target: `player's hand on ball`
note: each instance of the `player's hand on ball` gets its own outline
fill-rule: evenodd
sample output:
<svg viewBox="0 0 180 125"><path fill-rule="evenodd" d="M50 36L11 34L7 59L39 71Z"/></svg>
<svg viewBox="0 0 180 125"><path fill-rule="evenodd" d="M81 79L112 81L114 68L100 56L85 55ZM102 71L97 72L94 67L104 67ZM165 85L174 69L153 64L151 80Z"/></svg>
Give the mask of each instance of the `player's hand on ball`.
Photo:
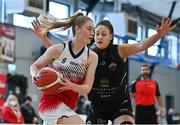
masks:
<svg viewBox="0 0 180 125"><path fill-rule="evenodd" d="M68 80L67 78L63 77L61 77L61 84L63 84L63 86L57 90L59 90L59 92L61 92L67 90L71 90L73 83Z"/></svg>

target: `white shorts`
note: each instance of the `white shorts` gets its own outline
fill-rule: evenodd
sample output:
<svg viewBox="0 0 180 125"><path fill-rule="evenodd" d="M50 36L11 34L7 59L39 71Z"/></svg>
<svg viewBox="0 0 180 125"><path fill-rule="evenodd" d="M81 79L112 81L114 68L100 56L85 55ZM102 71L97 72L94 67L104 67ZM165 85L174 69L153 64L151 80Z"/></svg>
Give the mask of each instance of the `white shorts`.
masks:
<svg viewBox="0 0 180 125"><path fill-rule="evenodd" d="M76 115L76 113L65 104L63 103L61 103L56 109L50 110L46 110L43 112L39 112L39 114L43 121L43 125L53 125L57 124L57 120L62 117L64 117L62 116L68 117L72 115Z"/></svg>

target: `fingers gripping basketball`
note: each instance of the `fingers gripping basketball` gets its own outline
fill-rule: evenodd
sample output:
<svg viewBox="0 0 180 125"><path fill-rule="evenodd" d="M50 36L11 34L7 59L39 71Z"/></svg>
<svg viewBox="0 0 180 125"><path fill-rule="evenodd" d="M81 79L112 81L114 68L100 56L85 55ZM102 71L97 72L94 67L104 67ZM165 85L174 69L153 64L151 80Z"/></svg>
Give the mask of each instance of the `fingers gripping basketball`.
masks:
<svg viewBox="0 0 180 125"><path fill-rule="evenodd" d="M59 73L55 70L51 68L47 67L44 67L46 68L42 68L35 76L34 79L34 83L38 89L44 93L45 94L54 94L59 92L58 89L64 85L60 83L63 83L61 82L62 74Z"/></svg>

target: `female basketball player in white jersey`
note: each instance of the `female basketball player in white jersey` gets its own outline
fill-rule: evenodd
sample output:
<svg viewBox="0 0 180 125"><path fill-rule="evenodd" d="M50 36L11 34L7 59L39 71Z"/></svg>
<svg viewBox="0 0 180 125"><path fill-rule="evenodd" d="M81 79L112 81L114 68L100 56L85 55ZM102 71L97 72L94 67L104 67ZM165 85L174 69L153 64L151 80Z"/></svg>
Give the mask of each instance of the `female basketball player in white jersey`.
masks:
<svg viewBox="0 0 180 125"><path fill-rule="evenodd" d="M72 40L66 43L60 43L52 46L48 48L46 52L31 65L30 72L33 78L39 70L47 65L47 64L52 63L53 67L59 72L63 74L63 78L65 86L61 88L59 93L53 95L49 95L43 94L41 100L39 104L39 112L40 116L43 120L43 124L71 124L75 123L78 124L82 124L85 122L72 110L75 108L76 102L78 98L78 93L89 93L91 89L93 84L95 71L97 64L98 60L98 56L93 51L89 50L86 46L93 39L94 33L94 28L93 21L88 17L79 12L77 12L72 16L66 19L62 20L58 20L51 16L47 17L41 16L39 20L45 28L40 31L39 29L39 34L46 33L50 30L55 28L59 28L66 29L72 26L73 34L74 35ZM34 22L31 23L35 27L41 24Z"/></svg>

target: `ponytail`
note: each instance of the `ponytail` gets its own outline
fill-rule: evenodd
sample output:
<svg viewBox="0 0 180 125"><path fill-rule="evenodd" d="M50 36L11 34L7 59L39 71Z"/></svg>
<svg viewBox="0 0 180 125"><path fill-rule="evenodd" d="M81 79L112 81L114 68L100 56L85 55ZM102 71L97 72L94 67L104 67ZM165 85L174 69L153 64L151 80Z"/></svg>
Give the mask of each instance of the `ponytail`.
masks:
<svg viewBox="0 0 180 125"><path fill-rule="evenodd" d="M79 12L74 13L71 17L62 19L55 18L54 16L50 15L44 15L46 16L40 15L38 21L39 19L40 24L42 25L41 32L44 34L48 32L48 31L52 29L61 28L63 30L65 30L74 25L74 23L77 18L77 17L81 16L85 17L82 13L78 11Z"/></svg>

